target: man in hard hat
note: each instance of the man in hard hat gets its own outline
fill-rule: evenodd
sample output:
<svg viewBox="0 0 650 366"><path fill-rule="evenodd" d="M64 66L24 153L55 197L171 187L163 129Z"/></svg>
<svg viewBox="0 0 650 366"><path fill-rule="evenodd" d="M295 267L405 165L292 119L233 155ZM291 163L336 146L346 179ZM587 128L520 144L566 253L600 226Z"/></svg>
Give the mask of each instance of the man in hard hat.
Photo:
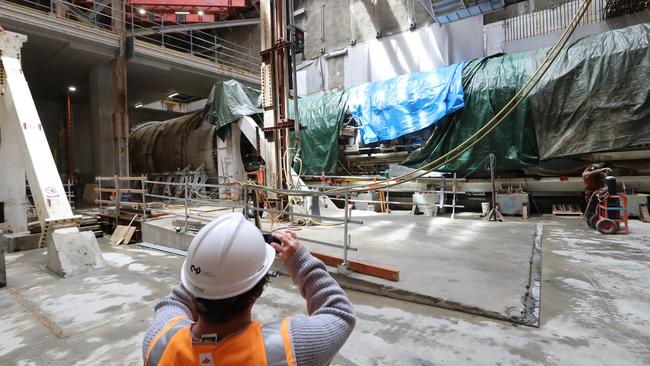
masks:
<svg viewBox="0 0 650 366"><path fill-rule="evenodd" d="M273 233L278 242L266 243L261 232L239 212L220 217L202 228L191 242L181 273L181 284L176 286L171 293L155 306L155 317L144 338L143 353L146 365L324 365L330 362L353 330L355 323L353 308L345 293L327 271L325 265L313 256L301 245L294 231L280 230ZM267 273L276 256L284 261L285 267L307 302L308 315L293 316L263 325L252 320L251 309L268 281Z"/></svg>
<svg viewBox="0 0 650 366"><path fill-rule="evenodd" d="M595 163L585 168L582 174L583 183L585 191L585 199L587 203L587 207L585 211L585 216L589 227L595 227L594 216L597 215L596 210L599 200L603 198L608 191L606 180L607 174L611 173L611 169L607 168L604 163Z"/></svg>

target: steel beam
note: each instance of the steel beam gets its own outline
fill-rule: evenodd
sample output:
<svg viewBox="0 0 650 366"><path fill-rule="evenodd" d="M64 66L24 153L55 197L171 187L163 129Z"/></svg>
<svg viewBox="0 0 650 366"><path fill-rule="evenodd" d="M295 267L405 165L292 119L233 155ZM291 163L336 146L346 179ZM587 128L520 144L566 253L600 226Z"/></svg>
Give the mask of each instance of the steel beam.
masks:
<svg viewBox="0 0 650 366"><path fill-rule="evenodd" d="M256 25L260 23L260 18L255 18L253 19L229 20L210 23L188 24L175 25L163 27L139 28L128 35L140 36L165 33L173 33L199 30L216 29L230 27Z"/></svg>
<svg viewBox="0 0 650 366"><path fill-rule="evenodd" d="M245 7L245 0L129 0L129 4L136 6L158 6L173 7L175 6L192 7Z"/></svg>

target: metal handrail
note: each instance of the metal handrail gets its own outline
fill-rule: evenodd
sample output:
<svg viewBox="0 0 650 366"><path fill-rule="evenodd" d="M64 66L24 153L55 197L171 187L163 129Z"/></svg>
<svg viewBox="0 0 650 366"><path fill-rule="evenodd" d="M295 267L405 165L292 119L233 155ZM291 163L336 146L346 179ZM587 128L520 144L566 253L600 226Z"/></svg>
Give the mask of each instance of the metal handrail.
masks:
<svg viewBox="0 0 650 366"><path fill-rule="evenodd" d="M348 250L357 251L358 249L351 246L351 236L349 232L349 224L363 224L363 221L351 218L350 205L351 201L350 192L345 192L344 207L345 213L344 217L331 217L295 212L266 207L256 207L249 204L249 190L261 190L269 192L282 192L292 196L327 196L332 194L327 192L288 190L277 190L267 187L245 184L237 186L222 184L191 183L186 179L183 183L154 181L143 179L142 184L156 184L176 187L184 186L184 197L169 196L149 193L143 194L143 211L149 210L155 212L164 212L175 217L185 217L184 232L188 231L190 217L201 221L207 218L190 214L190 205L198 203L212 206L242 209L243 213L247 218L250 212L265 212L280 215L286 215L339 223L343 225L343 245L306 238L301 240L322 245L343 249L343 262L342 267L347 271L348 261ZM219 199L212 199L194 198L193 195L200 190L207 187L214 188L222 188L230 190L243 190L243 199L236 202L238 203L229 202ZM184 214L169 211L171 210L149 207L145 202L146 198L152 198L170 201L183 202Z"/></svg>
<svg viewBox="0 0 650 366"><path fill-rule="evenodd" d="M210 61L218 65L223 65L246 71L250 74L258 75L261 58L252 54L252 49L202 30L191 30L184 32L165 32L163 28L183 24L161 20L161 22L151 21L146 23L151 27L144 26L136 23L136 16L143 18L151 18L150 13L156 19L154 12L145 11L144 15L139 14L133 5L127 4L124 12L117 10L117 16L113 16L114 12L111 5L104 5L94 2L86 4L78 4L65 0L6 0L9 2L45 12L53 16L62 16L66 19L88 27L116 33L115 24L124 26L128 32L133 33L137 29L160 29L159 33L154 31L154 36L148 35L135 35L135 39L164 48L190 54L191 56ZM175 35L179 33L185 33L186 37Z"/></svg>

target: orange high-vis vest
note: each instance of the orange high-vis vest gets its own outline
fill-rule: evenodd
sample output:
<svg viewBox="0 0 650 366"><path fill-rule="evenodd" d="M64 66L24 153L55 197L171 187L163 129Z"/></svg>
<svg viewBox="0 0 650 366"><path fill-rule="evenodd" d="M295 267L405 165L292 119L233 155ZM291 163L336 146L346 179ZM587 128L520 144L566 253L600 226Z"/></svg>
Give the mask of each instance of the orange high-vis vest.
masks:
<svg viewBox="0 0 650 366"><path fill-rule="evenodd" d="M192 322L185 317L181 316L174 319L155 337L146 354L145 365L150 366L156 365L165 366L188 366L199 365L204 366L257 365L261 366L270 365L278 365L295 366L295 364L289 332L289 318L262 326L255 321L246 329L240 333L215 344L205 343L193 343L190 329Z"/></svg>

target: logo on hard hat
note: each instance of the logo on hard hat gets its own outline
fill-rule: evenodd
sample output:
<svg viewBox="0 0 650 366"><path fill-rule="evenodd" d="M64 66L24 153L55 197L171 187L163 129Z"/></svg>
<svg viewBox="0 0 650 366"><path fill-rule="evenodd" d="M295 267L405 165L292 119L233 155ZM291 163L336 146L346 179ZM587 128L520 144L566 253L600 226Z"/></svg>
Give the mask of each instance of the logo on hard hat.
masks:
<svg viewBox="0 0 650 366"><path fill-rule="evenodd" d="M197 266L191 265L190 268L191 271L195 272L196 275L200 274L201 270L201 268Z"/></svg>

